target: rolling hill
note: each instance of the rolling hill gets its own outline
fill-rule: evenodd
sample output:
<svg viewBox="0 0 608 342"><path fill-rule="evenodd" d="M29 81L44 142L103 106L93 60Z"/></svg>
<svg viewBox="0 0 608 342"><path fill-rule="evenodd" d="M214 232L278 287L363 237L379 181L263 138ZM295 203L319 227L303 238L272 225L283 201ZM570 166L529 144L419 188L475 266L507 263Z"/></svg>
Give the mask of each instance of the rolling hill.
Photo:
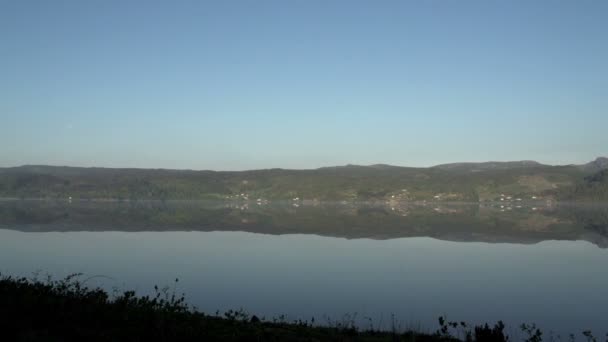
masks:
<svg viewBox="0 0 608 342"><path fill-rule="evenodd" d="M607 158L599 158L589 164L580 165L551 166L529 161L445 164L427 168L401 167L381 164L368 166L351 165L304 170L270 169L245 171L208 171L153 169L84 168L76 167L30 165L0 169L0 197L13 198L132 199L220 199L246 201L270 200L323 201L460 201L523 200L557 199L578 200L599 200L608 199L608 178L603 176L608 168Z"/></svg>

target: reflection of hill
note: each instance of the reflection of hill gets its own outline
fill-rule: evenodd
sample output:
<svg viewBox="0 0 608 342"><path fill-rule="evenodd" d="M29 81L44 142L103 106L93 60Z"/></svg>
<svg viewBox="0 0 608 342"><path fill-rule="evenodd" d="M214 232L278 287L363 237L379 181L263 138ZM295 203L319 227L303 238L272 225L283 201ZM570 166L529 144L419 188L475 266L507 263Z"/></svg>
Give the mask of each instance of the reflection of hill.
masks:
<svg viewBox="0 0 608 342"><path fill-rule="evenodd" d="M33 232L46 231L174 231L185 230L208 231L244 231L269 234L312 234L336 237L386 239L404 237L426 237L455 241L503 242L514 243L535 243L545 240L588 240L601 247L606 247L608 238L608 211L604 208L574 207L546 208L510 208L506 210L498 206L484 206L459 204L442 204L401 206L396 208L386 205L322 204L294 206L288 202L270 205L245 205L228 202L200 202L194 201L104 202L0 201L0 228Z"/></svg>

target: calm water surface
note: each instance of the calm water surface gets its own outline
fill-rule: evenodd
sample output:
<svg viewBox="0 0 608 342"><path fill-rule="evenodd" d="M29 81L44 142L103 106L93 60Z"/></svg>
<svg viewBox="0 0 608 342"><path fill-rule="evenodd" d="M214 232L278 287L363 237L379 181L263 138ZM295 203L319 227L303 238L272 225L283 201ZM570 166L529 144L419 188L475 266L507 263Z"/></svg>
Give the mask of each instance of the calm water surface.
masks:
<svg viewBox="0 0 608 342"><path fill-rule="evenodd" d="M608 331L608 251L606 247L605 211L597 208L587 209L532 207L507 212L498 207L465 206L416 208L392 208L384 206L360 206L252 208L224 204L212 206L197 204L87 204L6 202L0 204L0 271L8 274L29 276L36 271L52 274L56 279L80 271L87 276L104 275L89 282L108 288L135 289L143 294L151 292L154 285L172 285L178 277L177 291L185 293L189 302L207 313L241 308L268 318L284 315L289 319L343 320L349 313L361 325L370 326L366 317L370 317L375 327L389 328L393 313L402 326L435 330L438 316L478 323L504 320L513 332L521 322L534 322L545 330L563 334L591 329L601 336Z"/></svg>

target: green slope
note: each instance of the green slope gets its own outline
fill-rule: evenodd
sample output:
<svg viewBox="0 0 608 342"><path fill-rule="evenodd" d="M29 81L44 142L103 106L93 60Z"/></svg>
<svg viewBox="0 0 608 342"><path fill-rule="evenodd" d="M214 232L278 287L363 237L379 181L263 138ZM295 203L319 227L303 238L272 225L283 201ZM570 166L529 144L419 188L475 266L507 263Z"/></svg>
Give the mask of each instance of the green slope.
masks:
<svg viewBox="0 0 608 342"><path fill-rule="evenodd" d="M296 170L274 169L232 172L150 169L128 169L27 166L0 169L0 197L33 198L128 199L192 199L219 198L236 200L279 199L358 201L417 201L430 200L457 201L500 200L501 194L505 197L531 199L533 195L538 198L597 199L607 199L606 180L589 172L590 168L599 176L603 170L573 165L563 166L551 166L526 161L522 162L463 163L442 165L429 168L398 167L387 165L329 167L311 170Z"/></svg>

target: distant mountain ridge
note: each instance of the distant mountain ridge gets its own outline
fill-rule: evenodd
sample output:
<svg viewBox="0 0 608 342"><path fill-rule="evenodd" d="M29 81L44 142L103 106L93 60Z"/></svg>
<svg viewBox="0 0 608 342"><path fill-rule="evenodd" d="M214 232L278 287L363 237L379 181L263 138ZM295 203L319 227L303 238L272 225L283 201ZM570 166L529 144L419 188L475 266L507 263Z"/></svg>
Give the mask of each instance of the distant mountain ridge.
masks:
<svg viewBox="0 0 608 342"><path fill-rule="evenodd" d="M603 170L608 169L608 158L604 157L599 157L595 159L595 160L585 164L581 165L578 166L585 171L590 172L597 172Z"/></svg>
<svg viewBox="0 0 608 342"><path fill-rule="evenodd" d="M472 172L478 171L499 170L505 170L517 168L527 168L543 166L550 166L548 165L541 164L535 161L527 160L522 161L517 161L497 162L493 161L487 162L481 162L477 163L473 162L463 162L459 163L441 164L433 167L446 170L473 171Z"/></svg>
<svg viewBox="0 0 608 342"><path fill-rule="evenodd" d="M223 199L248 201L281 199L285 200L338 201L488 201L499 200L503 197L526 199L608 200L608 178L601 172L608 172L608 158L600 157L593 161L582 165L547 165L532 161L526 161L443 164L431 167L407 167L377 164L367 166L349 165L302 170L272 169L241 171L227 171L115 168L30 165L0 169L0 197L23 198L64 198L69 197L87 199Z"/></svg>
<svg viewBox="0 0 608 342"><path fill-rule="evenodd" d="M509 161L466 162L445 163L427 167L421 167L403 166L379 163L368 165L351 164L321 167L314 169L288 169L282 168L260 169L255 169L239 171L204 170L186 169L150 168L120 167L108 167L96 166L90 167L68 166L61 166L38 164L28 164L12 167L0 167L0 170L13 169L27 169L34 172L42 172L50 168L67 170L72 169L107 170L159 170L191 172L246 172L272 170L303 171L312 170L331 169L354 168L393 169L401 168L420 169L425 169L434 168L446 170L478 170L482 171L491 170L504 170L520 168L563 166L575 166L583 170L591 172L596 172L601 170L608 169L608 157L598 157L594 160L584 164L555 165L543 164L533 160Z"/></svg>

